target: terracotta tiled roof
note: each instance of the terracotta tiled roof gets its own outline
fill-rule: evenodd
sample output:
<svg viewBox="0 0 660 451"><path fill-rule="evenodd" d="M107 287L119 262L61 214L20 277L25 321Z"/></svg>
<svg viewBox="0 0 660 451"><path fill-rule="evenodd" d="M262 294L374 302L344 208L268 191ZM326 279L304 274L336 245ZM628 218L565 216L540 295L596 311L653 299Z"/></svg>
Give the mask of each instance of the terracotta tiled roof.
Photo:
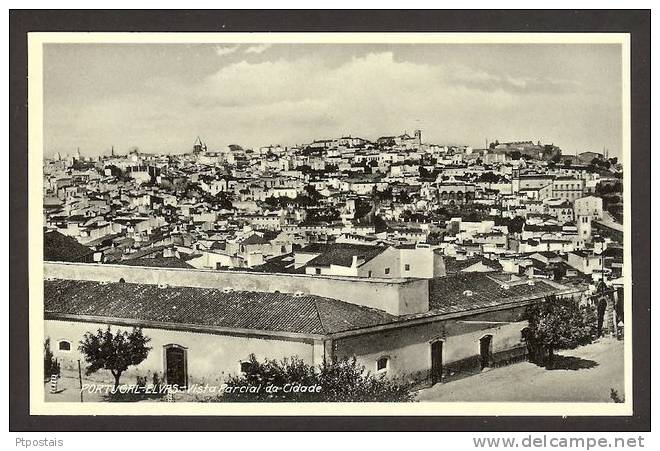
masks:
<svg viewBox="0 0 660 451"><path fill-rule="evenodd" d="M361 259L368 261L385 251L386 247L366 245L346 244L335 244L322 253L322 254L307 262L306 266L321 266L326 267L332 265L337 265L347 267L352 265L353 256L357 256Z"/></svg>
<svg viewBox="0 0 660 451"><path fill-rule="evenodd" d="M430 295L429 304L430 310L439 313L448 313L457 312L501 305L545 296L559 291L557 288L543 281L535 280L533 285L528 285L526 281L511 283L508 289L500 282L491 277L486 273L458 273L441 278L431 279L430 284Z"/></svg>
<svg viewBox="0 0 660 451"><path fill-rule="evenodd" d="M486 266L490 267L494 271L501 270L502 268L498 261L491 260L481 256L477 256L463 260L459 260L451 257L445 257L445 263L446 273L451 274L458 273L464 270L477 263L482 262Z"/></svg>
<svg viewBox="0 0 660 451"><path fill-rule="evenodd" d="M94 250L81 244L75 239L56 231L49 231L44 233L44 261L56 261L75 262L89 260L94 253Z"/></svg>
<svg viewBox="0 0 660 451"><path fill-rule="evenodd" d="M44 285L44 305L46 317L62 314L125 319L139 321L150 321L174 324L313 334L328 334L393 322L397 318L382 311L314 295L303 295L299 297L285 293L250 292L240 291L226 293L219 289L184 287L160 287L156 285L121 283L104 283L89 281L65 280L45 280Z"/></svg>
<svg viewBox="0 0 660 451"><path fill-rule="evenodd" d="M116 263L123 265L149 267L170 268L192 268L194 267L178 257L168 257L159 256L155 257L138 258L127 260L122 260Z"/></svg>
<svg viewBox="0 0 660 451"><path fill-rule="evenodd" d="M244 245L263 244L269 244L269 241L260 236L256 234L253 234L239 242Z"/></svg>

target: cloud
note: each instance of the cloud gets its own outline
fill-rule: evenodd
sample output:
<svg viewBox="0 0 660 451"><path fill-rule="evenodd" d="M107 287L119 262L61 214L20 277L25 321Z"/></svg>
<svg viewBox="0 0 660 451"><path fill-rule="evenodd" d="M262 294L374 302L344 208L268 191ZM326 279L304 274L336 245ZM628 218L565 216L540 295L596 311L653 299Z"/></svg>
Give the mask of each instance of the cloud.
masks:
<svg viewBox="0 0 660 451"><path fill-rule="evenodd" d="M239 47L239 46L235 45L237 46L217 46L215 47L215 51L218 56L225 56L233 53L237 51Z"/></svg>
<svg viewBox="0 0 660 451"><path fill-rule="evenodd" d="M541 73L537 76L499 68L453 61L403 60L394 51L379 51L331 61L321 53L309 53L299 58L264 59L253 56L244 60L226 59L221 66L216 62L202 78L178 77L161 73L143 81L139 97L128 92L125 96L83 98L67 109L63 100L46 107L47 127L46 140L50 143L65 143L71 149L78 145L79 136L94 137L79 145L92 147L92 140L99 140L98 146L114 143L117 147L135 145L155 151L188 151L190 137L200 135L214 148L236 142L247 147L279 143L283 145L301 144L315 139L350 134L371 138L422 128L425 140L437 143L483 145L486 137L492 140L541 139L563 146L566 139L579 144L587 142L584 131L588 129L610 141L615 140L616 124L610 120L620 108L585 90L587 83L559 78L567 74ZM214 47L219 56L263 53L268 45Z"/></svg>
<svg viewBox="0 0 660 451"><path fill-rule="evenodd" d="M255 45L248 47L245 51L245 53L250 53L261 54L272 46L272 44L257 44L259 45Z"/></svg>

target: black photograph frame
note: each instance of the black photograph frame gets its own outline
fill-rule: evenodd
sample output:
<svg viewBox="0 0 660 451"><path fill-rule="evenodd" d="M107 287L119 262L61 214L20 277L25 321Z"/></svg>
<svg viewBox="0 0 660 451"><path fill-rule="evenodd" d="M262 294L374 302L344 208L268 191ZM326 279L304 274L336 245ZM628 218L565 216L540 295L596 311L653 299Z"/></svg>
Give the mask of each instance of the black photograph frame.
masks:
<svg viewBox="0 0 660 451"><path fill-rule="evenodd" d="M10 293L9 297L10 351L10 431L316 431L649 431L651 423L650 332L650 71L650 10L293 10L10 10L10 199ZM517 416L486 417L434 416L309 417L289 416L278 417L186 416L29 416L28 271L27 57L27 33L39 31L154 32L479 32L631 33L631 92L632 212L632 248L634 323L632 333L635 349L633 357L633 415L597 417Z"/></svg>

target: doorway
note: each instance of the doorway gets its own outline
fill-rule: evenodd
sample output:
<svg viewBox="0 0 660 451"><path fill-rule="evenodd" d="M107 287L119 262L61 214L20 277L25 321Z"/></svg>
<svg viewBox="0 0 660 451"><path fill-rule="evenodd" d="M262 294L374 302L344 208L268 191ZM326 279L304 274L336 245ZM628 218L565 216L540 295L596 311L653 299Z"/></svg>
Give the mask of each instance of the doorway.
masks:
<svg viewBox="0 0 660 451"><path fill-rule="evenodd" d="M603 335L603 328L605 320L605 315L607 308L608 303L606 298L602 297L599 301L597 307L597 336L600 337Z"/></svg>
<svg viewBox="0 0 660 451"><path fill-rule="evenodd" d="M491 363L492 345L492 335L485 335L479 340L480 344L480 363L481 369L485 368L490 367Z"/></svg>
<svg viewBox="0 0 660 451"><path fill-rule="evenodd" d="M443 341L436 341L431 343L431 373L432 385L442 381L443 363Z"/></svg>
<svg viewBox="0 0 660 451"><path fill-rule="evenodd" d="M166 367L165 371L166 377L166 381L168 385L177 385L179 388L187 386L187 352L185 348L177 345L169 345L165 347L165 361Z"/></svg>

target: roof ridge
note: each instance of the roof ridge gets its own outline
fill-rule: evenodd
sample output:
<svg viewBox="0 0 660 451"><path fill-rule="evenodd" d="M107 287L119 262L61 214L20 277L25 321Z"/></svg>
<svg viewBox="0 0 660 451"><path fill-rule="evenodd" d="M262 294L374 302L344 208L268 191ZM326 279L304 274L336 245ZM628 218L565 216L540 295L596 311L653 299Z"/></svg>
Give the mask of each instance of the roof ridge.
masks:
<svg viewBox="0 0 660 451"><path fill-rule="evenodd" d="M323 333L328 333L328 331L325 326L322 319L318 303L319 299L317 296L313 296L314 307L316 311L318 319L322 329Z"/></svg>

